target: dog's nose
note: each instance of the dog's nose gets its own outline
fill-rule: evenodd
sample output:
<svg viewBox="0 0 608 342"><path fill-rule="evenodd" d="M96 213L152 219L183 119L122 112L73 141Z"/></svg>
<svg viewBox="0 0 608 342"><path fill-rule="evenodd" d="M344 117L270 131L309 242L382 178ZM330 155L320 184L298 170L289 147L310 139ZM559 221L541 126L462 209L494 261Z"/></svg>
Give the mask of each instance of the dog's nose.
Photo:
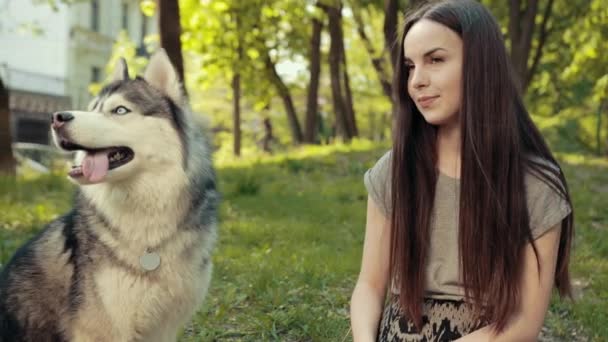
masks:
<svg viewBox="0 0 608 342"><path fill-rule="evenodd" d="M71 113L67 112L57 112L52 114L52 118L51 122L53 128L58 128L60 127L67 122L72 120L74 117Z"/></svg>

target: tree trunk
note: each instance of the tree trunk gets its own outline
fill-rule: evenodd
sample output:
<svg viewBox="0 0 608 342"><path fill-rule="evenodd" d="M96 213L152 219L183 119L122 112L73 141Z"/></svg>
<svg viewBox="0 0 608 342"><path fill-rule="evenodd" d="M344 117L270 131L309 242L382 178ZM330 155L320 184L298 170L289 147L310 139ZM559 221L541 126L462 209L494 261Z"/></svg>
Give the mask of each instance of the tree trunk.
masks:
<svg viewBox="0 0 608 342"><path fill-rule="evenodd" d="M342 88L344 91L344 104L346 124L351 138L358 136L358 131L356 123L356 117L353 102L349 78L348 74L348 70L344 45L344 38L342 26L341 8L338 11L340 25L339 26L339 37L337 41L339 43L341 63L342 63L341 73L342 83L343 81Z"/></svg>
<svg viewBox="0 0 608 342"><path fill-rule="evenodd" d="M365 25L360 14L360 10L353 5L353 9L352 10L354 19L357 26L357 31L370 57L373 66L378 76L379 81L383 91L384 95L388 97L391 102L392 100L392 89L390 77L385 66L386 62L383 53L379 54L377 52L374 48L372 43L365 31ZM385 26L387 25L386 21L389 16L385 16Z"/></svg>
<svg viewBox="0 0 608 342"><path fill-rule="evenodd" d="M394 67L401 53L399 49L398 22L399 0L384 0L384 10L385 18L383 28L385 44L385 48L390 52L391 62L391 66ZM415 7L426 0L409 0L410 8Z"/></svg>
<svg viewBox="0 0 608 342"><path fill-rule="evenodd" d="M233 94L233 134L234 138L233 143L233 151L235 156L240 156L241 140L240 117L240 74L236 71L233 76L232 84Z"/></svg>
<svg viewBox="0 0 608 342"><path fill-rule="evenodd" d="M389 51L391 60L391 65L393 69L398 59L399 53L398 49L399 45L397 34L398 16L397 17L398 12L399 0L385 0L384 5L385 18L383 27L385 43L385 48ZM412 4L416 1L411 0Z"/></svg>
<svg viewBox="0 0 608 342"><path fill-rule="evenodd" d="M160 41L161 45L166 51L171 62L175 68L179 76L184 94L187 94L185 84L183 59L181 45L181 30L179 6L178 0L158 0L159 26Z"/></svg>
<svg viewBox="0 0 608 342"><path fill-rule="evenodd" d="M11 137L10 114L9 90L4 84L0 77L0 173L14 176L16 171L16 163L12 151L12 141Z"/></svg>
<svg viewBox="0 0 608 342"><path fill-rule="evenodd" d="M526 91L536 71L537 66L542 56L542 51L550 32L548 31L547 26L548 21L552 14L554 0L548 0L544 9L538 31L538 44L536 45L531 65L529 62L532 48L532 40L536 30L536 18L539 7L538 0L528 0L524 9L521 8L521 0L509 0L509 39L511 43L511 61L518 78L519 83L519 87L522 93Z"/></svg>
<svg viewBox="0 0 608 342"><path fill-rule="evenodd" d="M605 146L605 155L608 159L608 134L607 134ZM604 107L604 112L605 110L608 115L608 101L607 99L605 103L604 101L605 106Z"/></svg>
<svg viewBox="0 0 608 342"><path fill-rule="evenodd" d="M310 78L307 97L307 109L305 123L304 142L313 144L317 135L318 121L317 123L318 103L318 96L319 80L321 68L321 52L320 50L321 34L323 26L323 22L313 17L312 24L312 33L310 49Z"/></svg>
<svg viewBox="0 0 608 342"><path fill-rule="evenodd" d="M240 26L240 18L238 12L234 11L235 26L235 30L237 34L236 60L233 66L233 77L232 81L233 97L233 151L235 156L239 157L241 148L241 139L240 116L241 78L239 70L243 54L243 42L241 41Z"/></svg>
<svg viewBox="0 0 608 342"><path fill-rule="evenodd" d="M283 102L292 134L292 139L294 144L301 144L303 139L302 134L301 127L298 120L292 98L289 89L278 74L274 63L267 53L265 63L270 76L270 78Z"/></svg>
<svg viewBox="0 0 608 342"><path fill-rule="evenodd" d="M263 122L264 128L264 135L262 139L262 147L265 152L272 153L272 149L270 146L271 142L275 140L273 133L271 120L267 117L268 118L264 118Z"/></svg>
<svg viewBox="0 0 608 342"><path fill-rule="evenodd" d="M601 138L602 126L602 117L604 108L606 107L605 104L608 104L608 100L601 100L598 109L597 117L596 134L596 152L598 156L600 156L602 152L602 148L601 144L602 144ZM607 154L608 152L608 148L606 152Z"/></svg>
<svg viewBox="0 0 608 342"><path fill-rule="evenodd" d="M342 74L344 94L344 104L346 112L346 120L351 137L358 137L358 130L356 122L356 116L355 114L351 90L345 53L343 41L343 36L339 41L341 44L341 50L342 66L343 66L341 70Z"/></svg>
<svg viewBox="0 0 608 342"><path fill-rule="evenodd" d="M330 76L334 108L336 119L336 128L337 132L345 141L349 141L352 137L347 120L347 112L345 102L342 91L342 58L341 54L342 50L342 45L341 41L342 37L341 28L341 8L330 7L325 7L329 20L329 28L331 41L330 46L329 58L330 70Z"/></svg>

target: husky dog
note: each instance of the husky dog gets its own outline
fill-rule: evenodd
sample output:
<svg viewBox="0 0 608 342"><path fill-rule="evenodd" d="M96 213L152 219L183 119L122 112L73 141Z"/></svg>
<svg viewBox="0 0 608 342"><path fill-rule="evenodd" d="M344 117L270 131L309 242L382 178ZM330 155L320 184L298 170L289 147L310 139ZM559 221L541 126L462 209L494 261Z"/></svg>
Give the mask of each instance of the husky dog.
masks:
<svg viewBox="0 0 608 342"><path fill-rule="evenodd" d="M209 286L212 266L211 254L216 238L216 214L219 199L208 141L194 122L175 71L163 49L151 57L143 77L129 78L126 63L121 59L114 75L114 81L105 87L85 111L68 111L53 114L51 126L55 143L64 150L78 150L77 165L69 173L69 178L79 186L72 211L50 223L35 237L17 251L0 275L0 341L175 341L179 330L201 305Z"/></svg>

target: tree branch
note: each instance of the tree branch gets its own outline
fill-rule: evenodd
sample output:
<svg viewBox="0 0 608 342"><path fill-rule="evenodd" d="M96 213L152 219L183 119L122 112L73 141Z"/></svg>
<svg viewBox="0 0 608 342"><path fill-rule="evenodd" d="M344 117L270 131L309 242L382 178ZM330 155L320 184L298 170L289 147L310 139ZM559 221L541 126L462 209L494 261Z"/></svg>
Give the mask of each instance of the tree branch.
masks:
<svg viewBox="0 0 608 342"><path fill-rule="evenodd" d="M526 84L530 83L535 73L542 55L542 51L545 43L551 32L547 29L547 25L552 12L554 0L549 0L546 6L544 11L540 29L539 34L539 39L536 48L532 64L527 73L526 78Z"/></svg>
<svg viewBox="0 0 608 342"><path fill-rule="evenodd" d="M385 11L385 17L383 29L385 38L385 45L388 50L390 54L392 67L394 66L399 57L398 58L399 54L397 40L397 24L398 0L385 0L384 13Z"/></svg>
<svg viewBox="0 0 608 342"><path fill-rule="evenodd" d="M511 47L512 55L516 50L514 47L520 39L520 29L518 20L520 15L520 0L510 0L509 5L509 35L511 42Z"/></svg>
<svg viewBox="0 0 608 342"><path fill-rule="evenodd" d="M358 8L355 8L353 5L352 11L357 27L357 31L359 35L362 40L367 51L371 58L372 64L378 75L379 80L381 84L384 94L390 99L392 98L391 85L386 74L386 68L385 70L382 56L378 56L375 50L371 41L367 35L365 31L365 26L362 19Z"/></svg>
<svg viewBox="0 0 608 342"><path fill-rule="evenodd" d="M522 26L522 30L521 32L522 36L521 42L524 52L526 62L529 55L533 34L535 29L535 18L538 11L538 0L529 0L528 6L526 8L523 15Z"/></svg>

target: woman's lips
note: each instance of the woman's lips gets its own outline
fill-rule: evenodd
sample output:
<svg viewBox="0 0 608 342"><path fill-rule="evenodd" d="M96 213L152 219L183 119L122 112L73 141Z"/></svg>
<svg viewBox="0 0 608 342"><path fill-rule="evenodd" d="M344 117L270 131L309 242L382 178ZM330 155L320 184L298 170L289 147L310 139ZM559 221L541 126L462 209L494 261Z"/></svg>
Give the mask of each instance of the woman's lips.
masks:
<svg viewBox="0 0 608 342"><path fill-rule="evenodd" d="M421 107L425 108L430 107L439 96L423 96L419 98L418 97L418 102Z"/></svg>

